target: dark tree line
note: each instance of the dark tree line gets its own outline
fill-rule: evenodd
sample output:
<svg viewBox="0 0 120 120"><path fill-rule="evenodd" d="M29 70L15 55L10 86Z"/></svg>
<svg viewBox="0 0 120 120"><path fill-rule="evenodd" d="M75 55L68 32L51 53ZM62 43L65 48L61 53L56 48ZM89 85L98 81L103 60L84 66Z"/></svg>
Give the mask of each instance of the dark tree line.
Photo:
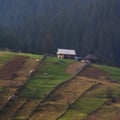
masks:
<svg viewBox="0 0 120 120"><path fill-rule="evenodd" d="M6 48L6 47L17 50L21 50L25 52L38 53L56 53L57 48L68 48L77 50L78 55L82 57L91 52L96 55L99 59L99 61L107 64L118 65L120 66L120 36L119 31L120 33L120 1L118 0L60 0L10 0L12 1L6 0L0 0L0 22L2 25L0 28L0 48Z"/></svg>

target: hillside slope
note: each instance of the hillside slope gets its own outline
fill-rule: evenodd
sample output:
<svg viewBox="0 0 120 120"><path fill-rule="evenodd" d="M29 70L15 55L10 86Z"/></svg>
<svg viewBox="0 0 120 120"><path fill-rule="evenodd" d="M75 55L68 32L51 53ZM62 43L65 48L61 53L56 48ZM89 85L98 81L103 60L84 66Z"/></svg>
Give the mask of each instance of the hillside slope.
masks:
<svg viewBox="0 0 120 120"><path fill-rule="evenodd" d="M103 118L106 120L111 120L120 119L120 117L118 114L120 111L120 70L119 68L101 65L92 65L81 62L75 62L72 60L65 59L62 63L55 57L48 57L44 59L40 62L42 60L42 56L38 55L19 53L4 52L0 52L0 70L2 70L4 66L10 64L10 69L13 60L16 56L20 55L20 57L25 58L21 55L27 56L27 58L23 64L14 73L15 76L10 78L10 80L5 79L1 78L0 83L0 99L0 119L3 120L14 119L18 119L25 120L27 117L31 120L53 120L57 119L62 120L74 120L72 119L81 120L85 119L88 120L99 120ZM78 73L78 69L83 70L76 76L72 77L73 74ZM32 75L30 71L37 67L37 69ZM16 62L20 62L20 61L16 59ZM18 67L16 66L12 66L13 68ZM99 115L101 117L95 117ZM17 93L15 95L16 89ZM19 82L23 82L22 84ZM16 83L20 83L19 85ZM24 86L20 85L24 84Z"/></svg>

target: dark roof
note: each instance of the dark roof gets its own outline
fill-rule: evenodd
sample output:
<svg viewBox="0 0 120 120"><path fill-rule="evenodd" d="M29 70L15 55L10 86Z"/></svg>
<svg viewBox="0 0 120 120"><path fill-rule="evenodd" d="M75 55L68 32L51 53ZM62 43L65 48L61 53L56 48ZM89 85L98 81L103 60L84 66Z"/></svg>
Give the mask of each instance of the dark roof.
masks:
<svg viewBox="0 0 120 120"><path fill-rule="evenodd" d="M96 56L92 54L88 54L85 58L86 59L93 60L97 60L97 57Z"/></svg>

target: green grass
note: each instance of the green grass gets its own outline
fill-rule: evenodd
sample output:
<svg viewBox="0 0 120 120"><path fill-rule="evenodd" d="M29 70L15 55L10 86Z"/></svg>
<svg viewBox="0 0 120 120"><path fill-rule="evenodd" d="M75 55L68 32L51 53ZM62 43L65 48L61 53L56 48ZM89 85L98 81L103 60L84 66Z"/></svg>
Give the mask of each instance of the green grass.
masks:
<svg viewBox="0 0 120 120"><path fill-rule="evenodd" d="M5 88L1 87L0 88L0 92L4 92Z"/></svg>
<svg viewBox="0 0 120 120"><path fill-rule="evenodd" d="M109 66L101 65L93 65L96 67L100 69L105 72L108 76L109 77L110 77L114 80L116 80L119 84L120 82L120 68L113 67Z"/></svg>
<svg viewBox="0 0 120 120"><path fill-rule="evenodd" d="M103 103L104 105L104 100L95 98L83 98L81 99L73 105L72 106L69 111L64 115L66 116L64 116L59 120L75 120L73 119L77 120L81 120L86 117L89 113L95 110L96 110L96 108L102 107Z"/></svg>
<svg viewBox="0 0 120 120"><path fill-rule="evenodd" d="M60 120L81 120L85 118L91 113L96 110L103 107L103 106L106 102L108 100L107 95L107 86L101 85L100 85L96 87L91 90L84 95L83 97L79 98L77 102L73 104L66 114L61 117ZM120 88L115 86L111 86L110 88L112 93L112 96L119 98L120 98Z"/></svg>
<svg viewBox="0 0 120 120"><path fill-rule="evenodd" d="M80 113L79 111L71 109L71 110L68 111L66 115L59 119L60 120L81 120L87 116L88 115L84 113Z"/></svg>
<svg viewBox="0 0 120 120"><path fill-rule="evenodd" d="M31 79L28 83L23 89L21 95L21 96L31 98L37 99L41 99L44 98L44 95L49 93L55 86L66 80L72 76L71 74L65 73L65 69L67 68L68 64L69 64L73 61L69 60L64 60L64 63L60 63L57 58L53 57L49 57L45 59L45 60L39 68L39 70L37 72ZM47 73L47 75L44 75L44 73Z"/></svg>
<svg viewBox="0 0 120 120"><path fill-rule="evenodd" d="M27 56L31 59L39 59L43 57L42 55L31 54L27 53L20 53L10 52L0 51L0 64L6 63L7 62L14 57L20 55Z"/></svg>
<svg viewBox="0 0 120 120"><path fill-rule="evenodd" d="M32 54L26 53L17 53L17 55L20 55L27 56L31 59L39 59L43 57L43 55Z"/></svg>
<svg viewBox="0 0 120 120"><path fill-rule="evenodd" d="M112 86L111 85L110 89L113 97L119 98L120 100L120 87Z"/></svg>
<svg viewBox="0 0 120 120"><path fill-rule="evenodd" d="M0 64L6 63L8 61L16 55L10 52L4 52L0 51Z"/></svg>
<svg viewBox="0 0 120 120"><path fill-rule="evenodd" d="M80 98L79 102L76 102L72 107L73 110L75 110L79 111L79 109L81 113L85 113L86 114L95 110L97 110L95 109L103 105L104 101L104 99L95 98L91 98L85 97L81 99Z"/></svg>
<svg viewBox="0 0 120 120"><path fill-rule="evenodd" d="M83 97L79 98L78 101L73 104L65 115L61 116L63 117L59 119L61 120L82 120L84 118L90 113L94 111L103 106L103 105L106 101L106 88L103 86L99 86L95 88L86 93Z"/></svg>

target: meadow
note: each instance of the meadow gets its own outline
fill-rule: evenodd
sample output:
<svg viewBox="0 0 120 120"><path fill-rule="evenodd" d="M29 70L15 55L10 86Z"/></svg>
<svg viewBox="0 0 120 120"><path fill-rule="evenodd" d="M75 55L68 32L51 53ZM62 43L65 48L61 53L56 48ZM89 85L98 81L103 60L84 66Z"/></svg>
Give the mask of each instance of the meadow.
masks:
<svg viewBox="0 0 120 120"><path fill-rule="evenodd" d="M63 61L59 61L59 59L55 57L47 57L38 67L34 74L33 74L19 93L16 100L6 109L5 108L5 113L4 115L1 111L0 115L0 119L22 119L22 120L26 118L34 108L37 105L46 97L46 95L50 93L56 86L65 81L69 80L72 76L72 74L66 72L66 67L67 69L68 65L74 62L73 60L68 60L64 59ZM119 103L115 103L109 103L112 105L108 106L107 105L109 99L107 95L108 89L109 87L112 97L117 99L118 101L119 102L120 96L120 90L119 86L120 85L116 86L113 84L108 84L108 86L105 84L100 83L88 91L85 91L85 93L77 98L77 100L69 106L69 109L64 113L64 111L60 112L64 114L59 119L60 120L81 120L85 119L88 120L92 120L93 117L98 115L101 116L101 114L106 113L105 118L105 119L110 118L111 114L108 109L116 114L119 112ZM17 77L13 80L23 81L27 79L28 77L28 73L36 67L38 60L40 61L42 59L43 55L37 55L33 54L23 53L5 52L1 51L0 54L0 67L7 62L16 56L20 55L30 57L26 61L24 65L16 72ZM105 73L107 79L105 80L113 80L110 82L113 82L120 83L120 69L115 67L108 66L102 65L97 65L93 64L94 67ZM8 98L10 96L16 91L16 88L12 87L0 87L0 105L2 106L3 104ZM76 93L78 89L83 89L85 84L84 83L81 87L78 83L78 88L75 87L74 89L75 82L74 79L72 85L71 83L72 90L73 92L76 88ZM61 106L60 110L67 108L65 103L62 107L62 104L58 103L56 103L61 104L56 106ZM91 85L93 83L90 80L86 81L82 81L86 83L89 81ZM66 86L62 91L66 91L68 86ZM65 92L61 92L63 96ZM87 80L90 77L86 77ZM59 112L58 113L54 113L54 114L58 114ZM54 109L54 104L53 107ZM43 108L44 110L44 105ZM113 120L115 119L110 119Z"/></svg>
<svg viewBox="0 0 120 120"><path fill-rule="evenodd" d="M87 117L88 115L89 114L94 111L98 109L104 105L107 99L106 96L106 90L105 86L100 85L98 86L97 86L93 89L85 93L84 96L81 97L73 104L72 105L68 110L59 120L74 120L74 119L78 120L82 120L82 119Z"/></svg>
<svg viewBox="0 0 120 120"><path fill-rule="evenodd" d="M23 97L27 97L33 99L40 99L44 98L46 94L47 94L56 86L62 82L63 82L69 79L72 75L67 73L65 73L65 70L70 63L74 61L70 60L63 60L65 61L61 63L58 59L59 58L51 57L47 57L44 62L40 65L37 71L31 78L23 89L21 93L22 98Z"/></svg>

